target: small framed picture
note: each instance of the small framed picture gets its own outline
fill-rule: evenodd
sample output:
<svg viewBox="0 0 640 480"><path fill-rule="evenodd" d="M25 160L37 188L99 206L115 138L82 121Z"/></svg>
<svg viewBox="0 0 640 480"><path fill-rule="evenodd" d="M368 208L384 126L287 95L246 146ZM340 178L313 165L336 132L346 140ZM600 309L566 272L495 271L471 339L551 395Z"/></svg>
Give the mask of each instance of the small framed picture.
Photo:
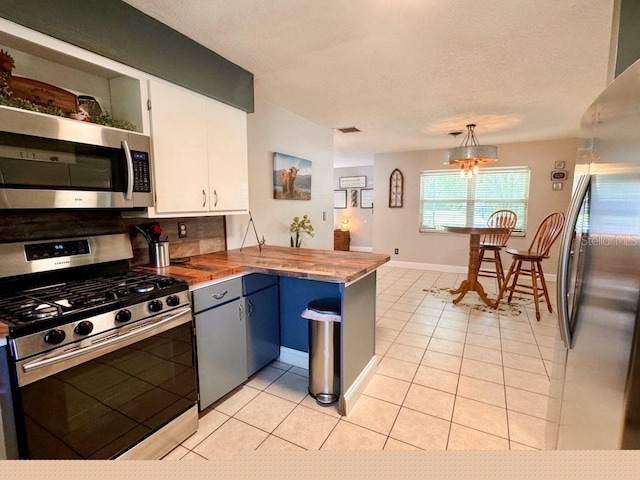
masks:
<svg viewBox="0 0 640 480"><path fill-rule="evenodd" d="M360 208L365 209L373 209L373 187L368 189L360 189Z"/></svg>
<svg viewBox="0 0 640 480"><path fill-rule="evenodd" d="M566 180L568 176L568 172L565 170L558 170L556 171L552 171L551 174L551 180L556 182L559 181L564 181Z"/></svg>
<svg viewBox="0 0 640 480"><path fill-rule="evenodd" d="M558 191L563 189L563 183L561 182L557 182L553 183L553 189L554 191Z"/></svg>
<svg viewBox="0 0 640 480"><path fill-rule="evenodd" d="M554 169L557 170L561 170L565 168L565 162L563 161L556 161L554 165Z"/></svg>
<svg viewBox="0 0 640 480"><path fill-rule="evenodd" d="M347 191L345 190L334 190L334 208L339 209L345 209L347 206Z"/></svg>
<svg viewBox="0 0 640 480"><path fill-rule="evenodd" d="M350 191L351 195L351 207L357 207L358 205L358 190L352 190Z"/></svg>

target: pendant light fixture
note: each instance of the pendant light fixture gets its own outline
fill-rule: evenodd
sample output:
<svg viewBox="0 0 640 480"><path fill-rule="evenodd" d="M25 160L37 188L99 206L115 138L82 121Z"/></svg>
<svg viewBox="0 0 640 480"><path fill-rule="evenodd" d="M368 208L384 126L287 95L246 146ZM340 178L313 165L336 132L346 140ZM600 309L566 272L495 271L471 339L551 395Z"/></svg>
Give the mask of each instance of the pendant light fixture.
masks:
<svg viewBox="0 0 640 480"><path fill-rule="evenodd" d="M479 145L474 132L475 124L466 125L467 131L461 146L449 149L445 153L445 165L460 167L460 176L464 178L470 178L480 170L478 166L497 161L497 147L489 145ZM451 135L457 136L463 132L451 132Z"/></svg>

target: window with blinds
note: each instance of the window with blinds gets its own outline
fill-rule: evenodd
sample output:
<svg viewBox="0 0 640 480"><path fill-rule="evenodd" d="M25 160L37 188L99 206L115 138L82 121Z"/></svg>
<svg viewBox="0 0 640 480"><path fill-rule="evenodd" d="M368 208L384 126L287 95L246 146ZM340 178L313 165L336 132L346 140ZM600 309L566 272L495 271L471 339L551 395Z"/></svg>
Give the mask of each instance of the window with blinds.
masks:
<svg viewBox="0 0 640 480"><path fill-rule="evenodd" d="M454 226L486 226L487 219L495 210L508 209L517 213L518 220L513 235L524 234L526 226L527 205L529 192L530 169L526 167L504 167L502 168L482 168L479 174L470 179L461 178L458 170L434 171L422 171L421 176L421 203L420 232L432 232L445 225Z"/></svg>

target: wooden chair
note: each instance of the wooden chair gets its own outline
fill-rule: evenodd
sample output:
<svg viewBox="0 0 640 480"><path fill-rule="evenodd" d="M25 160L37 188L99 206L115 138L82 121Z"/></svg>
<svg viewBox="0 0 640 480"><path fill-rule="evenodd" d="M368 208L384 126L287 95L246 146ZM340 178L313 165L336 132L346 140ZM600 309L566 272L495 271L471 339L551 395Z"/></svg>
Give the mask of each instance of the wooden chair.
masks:
<svg viewBox="0 0 640 480"><path fill-rule="evenodd" d="M517 222L517 217L516 213L510 210L503 209L493 212L487 221L487 226L495 228L509 228L508 232L504 234L490 234L486 235L481 238L478 276L493 277L497 278L498 291L501 289L505 279L503 266L501 260L500 251L505 246L515 227ZM482 269L482 263L493 263L493 268L489 269ZM486 255L491 252L491 256Z"/></svg>
<svg viewBox="0 0 640 480"><path fill-rule="evenodd" d="M528 250L524 251L506 248L506 252L513 256L513 260L497 299L495 306L497 307L505 291L510 292L506 303L510 303L515 292L533 295L536 313L536 319L540 321L539 300L539 293L542 293L546 301L549 312L553 313L542 268L542 261L548 257L549 250L560 234L564 225L565 217L562 212L556 212L547 216L541 223ZM517 281L523 276L531 278L531 284L522 284ZM528 262L530 268L525 268Z"/></svg>

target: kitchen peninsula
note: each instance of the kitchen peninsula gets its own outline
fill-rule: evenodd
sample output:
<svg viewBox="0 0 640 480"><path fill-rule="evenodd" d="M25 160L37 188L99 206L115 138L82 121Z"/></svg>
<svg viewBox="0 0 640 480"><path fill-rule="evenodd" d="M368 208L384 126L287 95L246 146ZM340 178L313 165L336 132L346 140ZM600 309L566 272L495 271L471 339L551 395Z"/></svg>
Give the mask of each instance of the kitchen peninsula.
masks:
<svg viewBox="0 0 640 480"><path fill-rule="evenodd" d="M341 358L340 373L341 394L339 402L339 412L344 415L353 404L375 369L375 329L376 269L390 259L389 255L379 254L270 246L263 246L261 250L254 246L194 256L187 263L176 264L160 269L146 267L142 268L187 281L192 289L235 275L245 273L259 273L278 276L280 285L280 312L281 346L304 352L308 351L307 338L307 321L299 316L311 299L330 296L342 298L341 338L340 353Z"/></svg>

